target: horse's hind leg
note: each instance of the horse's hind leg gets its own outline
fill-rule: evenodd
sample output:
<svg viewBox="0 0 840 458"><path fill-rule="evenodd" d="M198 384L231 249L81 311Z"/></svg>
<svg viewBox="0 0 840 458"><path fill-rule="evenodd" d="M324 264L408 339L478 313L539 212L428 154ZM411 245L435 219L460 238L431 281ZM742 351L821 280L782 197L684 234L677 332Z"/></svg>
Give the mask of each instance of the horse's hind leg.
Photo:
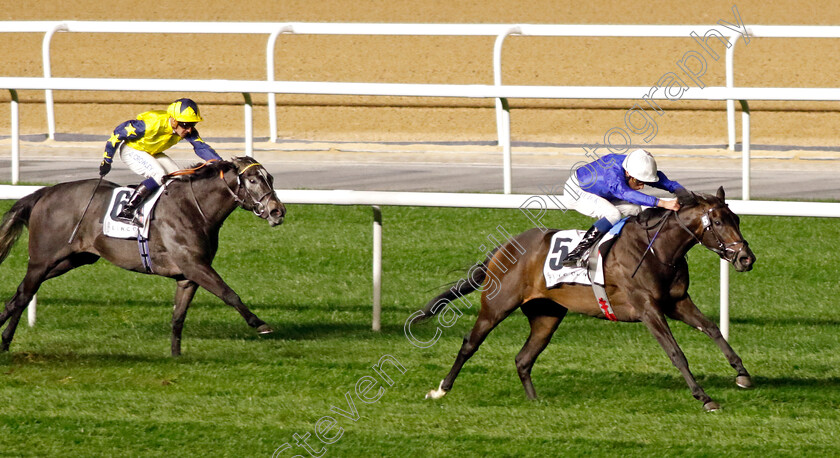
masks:
<svg viewBox="0 0 840 458"><path fill-rule="evenodd" d="M44 269L30 260L26 276L19 286L17 292L7 304L5 309L0 315L0 327L8 319L8 324L2 335L2 351L8 351L11 342L22 314L43 282L47 280L61 275L79 266L96 262L100 257L89 253L77 253L58 262L54 266Z"/></svg>
<svg viewBox="0 0 840 458"><path fill-rule="evenodd" d="M717 344L732 367L737 371L736 384L743 388L752 388L752 381L750 375L743 365L742 361L727 341L723 337L719 327L712 321L705 317L693 302L687 294L686 297L676 302L674 310L667 315L674 319L682 321L690 326L700 330L708 336Z"/></svg>
<svg viewBox="0 0 840 458"><path fill-rule="evenodd" d="M482 306L478 318L471 331L465 338L454 363L449 373L436 390L430 391L426 396L426 398L438 399L444 396L451 388L462 367L469 358L474 354L490 332L513 311L516 307L504 307L500 312L497 305L496 310L491 310L482 297Z"/></svg>
<svg viewBox="0 0 840 458"><path fill-rule="evenodd" d="M177 281L177 286L174 305L172 323L171 354L173 357L181 355L181 339L184 322L188 308L194 296L198 286L196 283L189 280Z"/></svg>
<svg viewBox="0 0 840 458"><path fill-rule="evenodd" d="M8 320L8 324L2 335L2 351L8 351L21 315L39 288L45 277L44 268L33 267L30 263L27 273L18 288L15 294L7 303L4 309L0 314L0 327Z"/></svg>
<svg viewBox="0 0 840 458"><path fill-rule="evenodd" d="M550 301L543 302L533 302L525 305L521 308L529 320L531 330L528 338L515 360L518 374L529 399L536 399L536 393L531 378L531 371L535 361L551 340L553 334L567 313L568 309Z"/></svg>
<svg viewBox="0 0 840 458"><path fill-rule="evenodd" d="M25 309L21 308L15 311L9 318L8 324L2 334L2 351L8 351L16 329L21 317L24 310Z"/></svg>

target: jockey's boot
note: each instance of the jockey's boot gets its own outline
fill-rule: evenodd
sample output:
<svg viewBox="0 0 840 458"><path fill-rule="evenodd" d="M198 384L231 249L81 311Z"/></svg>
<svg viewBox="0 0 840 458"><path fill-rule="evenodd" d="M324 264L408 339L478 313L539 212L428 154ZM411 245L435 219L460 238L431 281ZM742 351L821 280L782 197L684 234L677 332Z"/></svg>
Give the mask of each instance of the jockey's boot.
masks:
<svg viewBox="0 0 840 458"><path fill-rule="evenodd" d="M136 211L141 207L143 203L150 194L152 194L152 190L144 183L140 183L129 198L128 202L124 205L120 212L113 219L128 224L139 225L139 221L136 220Z"/></svg>
<svg viewBox="0 0 840 458"><path fill-rule="evenodd" d="M594 224L584 235L580 242L578 244L561 263L565 267L585 267L585 260L583 256L606 231L602 231Z"/></svg>

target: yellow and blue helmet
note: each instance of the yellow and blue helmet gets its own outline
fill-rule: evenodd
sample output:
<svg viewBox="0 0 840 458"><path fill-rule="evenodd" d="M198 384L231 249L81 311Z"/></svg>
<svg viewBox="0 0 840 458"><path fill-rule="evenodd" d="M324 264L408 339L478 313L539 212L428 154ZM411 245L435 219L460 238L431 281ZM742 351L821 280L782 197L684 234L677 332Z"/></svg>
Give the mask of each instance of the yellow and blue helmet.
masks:
<svg viewBox="0 0 840 458"><path fill-rule="evenodd" d="M167 111L168 115L179 122L187 122L194 123L202 121L198 106L194 101L188 98L182 98L177 100L168 106Z"/></svg>

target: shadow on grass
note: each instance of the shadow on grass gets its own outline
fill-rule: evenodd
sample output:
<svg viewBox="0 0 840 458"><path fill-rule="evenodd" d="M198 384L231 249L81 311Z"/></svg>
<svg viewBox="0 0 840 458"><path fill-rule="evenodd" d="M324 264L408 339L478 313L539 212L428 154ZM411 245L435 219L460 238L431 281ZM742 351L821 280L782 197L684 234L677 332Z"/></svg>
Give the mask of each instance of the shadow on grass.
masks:
<svg viewBox="0 0 840 458"><path fill-rule="evenodd" d="M381 331L372 331L370 323L295 323L287 322L283 323L269 322L269 325L275 330L272 334L259 335L243 322L203 322L191 324L187 318L183 334L184 341L191 338L212 339L279 340L307 340L330 339L345 339L349 338L369 340L386 338L390 339L397 338L404 339L404 331L402 325L382 325Z"/></svg>
<svg viewBox="0 0 840 458"><path fill-rule="evenodd" d="M824 378L804 377L800 378L796 377L760 377L753 377L756 387L785 387L808 388L826 388L834 390L840 389L840 377L830 377Z"/></svg>
<svg viewBox="0 0 840 458"><path fill-rule="evenodd" d="M582 398L597 397L601 392L605 396L619 392L625 392L628 396L632 393L650 392L650 389L681 392L689 390L685 381L677 372L673 375L649 372L609 371L590 372L586 371L560 371L547 374L534 373L534 383L542 400L547 400L578 396ZM764 392L790 388L804 388L803 392L824 391L833 393L840 388L840 377L815 378L811 377L754 377L755 388ZM750 392L735 385L735 377L734 372L731 376L714 374L695 374L698 382L713 398L722 391L728 390ZM515 392L522 387L519 383L506 388ZM469 377L477 383L482 376ZM465 368L462 373L469 373Z"/></svg>
<svg viewBox="0 0 840 458"><path fill-rule="evenodd" d="M803 325L810 326L819 326L836 327L840 326L840 319L830 318L800 317L794 316L785 316L781 317L748 317L730 318L731 324L741 324L761 326L799 326Z"/></svg>
<svg viewBox="0 0 840 458"><path fill-rule="evenodd" d="M22 351L16 352L12 351L0 354L0 364L9 364L17 366L48 364L99 365L103 364L132 366L141 363L159 363L173 360L167 356L141 355L129 353L87 353L65 352L40 352Z"/></svg>
<svg viewBox="0 0 840 458"><path fill-rule="evenodd" d="M39 298L39 305L43 307L56 306L79 306L104 309L111 308L130 308L135 307L164 308L171 310L174 298L174 293L172 297L158 301L146 299L117 298L109 299L86 299L75 297L66 298L56 297ZM338 310L353 313L370 314L372 309L371 304L353 304L329 302L309 303L298 303L266 302L262 299L258 302L250 302L243 299L247 307L253 311L258 311L263 314L275 311L290 312L318 312L322 311L331 312ZM209 297L193 301L190 306L190 311L197 307L232 310L234 309L215 297ZM385 308L382 313L392 313L393 309ZM415 310L404 310L406 317Z"/></svg>

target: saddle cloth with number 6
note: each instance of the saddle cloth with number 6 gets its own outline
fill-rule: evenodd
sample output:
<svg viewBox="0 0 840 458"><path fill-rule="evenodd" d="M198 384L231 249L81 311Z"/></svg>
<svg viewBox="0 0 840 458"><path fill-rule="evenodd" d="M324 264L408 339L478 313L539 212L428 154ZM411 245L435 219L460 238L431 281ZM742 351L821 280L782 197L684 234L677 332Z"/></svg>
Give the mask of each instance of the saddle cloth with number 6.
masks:
<svg viewBox="0 0 840 458"><path fill-rule="evenodd" d="M161 186L156 190L154 194L145 201L139 211L143 213L143 227L139 228L131 224L128 224L112 219L118 214L133 192L134 188L122 187L114 189L111 200L106 213L103 217L103 234L109 237L130 239L137 238L139 231L141 236L147 239L149 231L151 217L153 209L158 200L162 194L165 186Z"/></svg>

